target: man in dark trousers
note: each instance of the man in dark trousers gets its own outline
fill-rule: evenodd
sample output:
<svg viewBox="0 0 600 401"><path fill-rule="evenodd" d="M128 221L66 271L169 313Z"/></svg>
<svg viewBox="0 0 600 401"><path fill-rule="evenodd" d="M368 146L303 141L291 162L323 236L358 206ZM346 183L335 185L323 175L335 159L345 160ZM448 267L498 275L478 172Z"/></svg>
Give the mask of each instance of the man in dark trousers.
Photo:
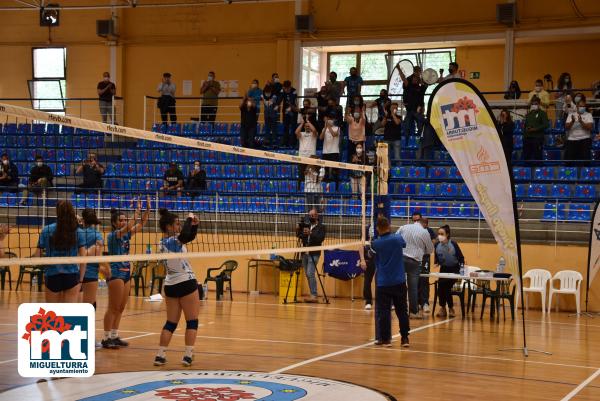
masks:
<svg viewBox="0 0 600 401"><path fill-rule="evenodd" d="M301 222L297 228L297 237L300 238L303 247L312 247L321 246L325 239L326 233L326 226L319 221L319 215L317 210L314 208L308 212L308 218ZM308 252L304 252L302 256L302 264L308 281L310 292L310 297L305 299L304 302L314 303L318 302L317 282L316 277L317 271L316 271L321 251L312 251Z"/></svg>
<svg viewBox="0 0 600 401"><path fill-rule="evenodd" d="M418 287L418 301L420 310L424 313L429 313L430 311L429 303L430 287L429 277L420 277ZM422 216L420 220L423 226L428 232L431 238L434 246L437 241L437 234L428 226L429 222L428 218ZM424 254L422 259L421 268L421 274L430 274L430 254Z"/></svg>
<svg viewBox="0 0 600 401"><path fill-rule="evenodd" d="M393 303L399 321L402 347L409 347L409 323L407 297L406 275L403 260L403 248L407 245L400 234L392 233L389 220L381 215L377 220L377 231L379 236L370 245L375 256L376 272L376 304L375 308L376 338L375 345L382 345L391 348L391 307Z"/></svg>

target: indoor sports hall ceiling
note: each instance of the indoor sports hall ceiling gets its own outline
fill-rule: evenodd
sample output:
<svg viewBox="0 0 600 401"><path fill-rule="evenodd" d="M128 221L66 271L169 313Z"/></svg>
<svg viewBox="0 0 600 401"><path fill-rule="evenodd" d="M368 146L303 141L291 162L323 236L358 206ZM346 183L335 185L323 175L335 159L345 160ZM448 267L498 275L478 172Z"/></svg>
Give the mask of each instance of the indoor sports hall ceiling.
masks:
<svg viewBox="0 0 600 401"><path fill-rule="evenodd" d="M64 10L86 9L119 8L132 8L136 7L140 8L169 7L183 7L204 6L243 3L264 3L287 2L292 2L295 0L0 0L0 10L32 10L39 9L43 7L50 8L55 5Z"/></svg>

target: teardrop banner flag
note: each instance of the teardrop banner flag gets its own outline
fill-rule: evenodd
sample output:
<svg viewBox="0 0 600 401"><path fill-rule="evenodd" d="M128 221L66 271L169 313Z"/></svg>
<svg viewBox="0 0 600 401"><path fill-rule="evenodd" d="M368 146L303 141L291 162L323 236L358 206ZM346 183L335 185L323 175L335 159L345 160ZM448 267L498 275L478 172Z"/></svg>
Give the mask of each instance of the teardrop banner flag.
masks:
<svg viewBox="0 0 600 401"><path fill-rule="evenodd" d="M596 203L591 218L590 237L589 241L588 260L588 265L586 283L586 307L585 311L588 312L588 307L589 291L591 283L600 269L600 222L599 203Z"/></svg>
<svg viewBox="0 0 600 401"><path fill-rule="evenodd" d="M474 86L468 82L460 79L450 79L438 85L430 97L429 106L429 120L441 141L452 158L495 238L505 259L508 271L521 282L520 253L520 244L512 178L512 169L506 159L496 126L496 122L485 100Z"/></svg>

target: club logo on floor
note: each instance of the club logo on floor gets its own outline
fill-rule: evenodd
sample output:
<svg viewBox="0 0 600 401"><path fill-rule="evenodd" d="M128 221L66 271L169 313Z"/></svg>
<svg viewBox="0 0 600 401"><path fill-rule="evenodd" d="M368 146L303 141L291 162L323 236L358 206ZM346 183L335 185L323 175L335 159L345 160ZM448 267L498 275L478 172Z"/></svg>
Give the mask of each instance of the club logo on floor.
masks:
<svg viewBox="0 0 600 401"><path fill-rule="evenodd" d="M393 397L358 385L320 378L295 375L232 371L147 371L143 372L124 372L112 374L98 375L84 379L68 379L52 382L52 394L64 401L84 401L121 400L134 399L138 401L152 400L207 401L337 401L359 400L364 401L397 401ZM22 387L3 394L7 396L18 391L20 399L29 399L30 390L34 395L44 390L37 385Z"/></svg>
<svg viewBox="0 0 600 401"><path fill-rule="evenodd" d="M94 374L95 362L95 313L92 305L79 303L26 303L20 305L18 309L18 373L24 377L89 377Z"/></svg>

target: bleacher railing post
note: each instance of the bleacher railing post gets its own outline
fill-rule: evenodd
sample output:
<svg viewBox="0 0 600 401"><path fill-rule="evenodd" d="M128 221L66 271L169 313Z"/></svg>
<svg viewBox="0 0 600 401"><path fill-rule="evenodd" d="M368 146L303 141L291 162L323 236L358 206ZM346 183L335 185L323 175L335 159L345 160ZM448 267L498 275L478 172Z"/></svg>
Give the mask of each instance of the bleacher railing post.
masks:
<svg viewBox="0 0 600 401"><path fill-rule="evenodd" d="M218 235L218 228L219 208L219 196L217 191L215 194L215 211L214 230L214 235Z"/></svg>
<svg viewBox="0 0 600 401"><path fill-rule="evenodd" d="M147 97L148 96L144 95L143 113L143 129L146 130L147 111Z"/></svg>
<svg viewBox="0 0 600 401"><path fill-rule="evenodd" d="M279 241L278 237L279 233L278 227L279 221L278 223L279 209L279 197L277 192L275 195L275 240L277 244L277 248L278 247ZM275 244L272 244L272 248L276 248Z"/></svg>
<svg viewBox="0 0 600 401"><path fill-rule="evenodd" d="M46 199L47 193L45 187L42 191L42 227L45 227L46 213Z"/></svg>
<svg viewBox="0 0 600 401"><path fill-rule="evenodd" d="M555 214L554 236L554 243L555 257L557 254L557 246L558 226L558 199L556 199L555 202L556 213Z"/></svg>

